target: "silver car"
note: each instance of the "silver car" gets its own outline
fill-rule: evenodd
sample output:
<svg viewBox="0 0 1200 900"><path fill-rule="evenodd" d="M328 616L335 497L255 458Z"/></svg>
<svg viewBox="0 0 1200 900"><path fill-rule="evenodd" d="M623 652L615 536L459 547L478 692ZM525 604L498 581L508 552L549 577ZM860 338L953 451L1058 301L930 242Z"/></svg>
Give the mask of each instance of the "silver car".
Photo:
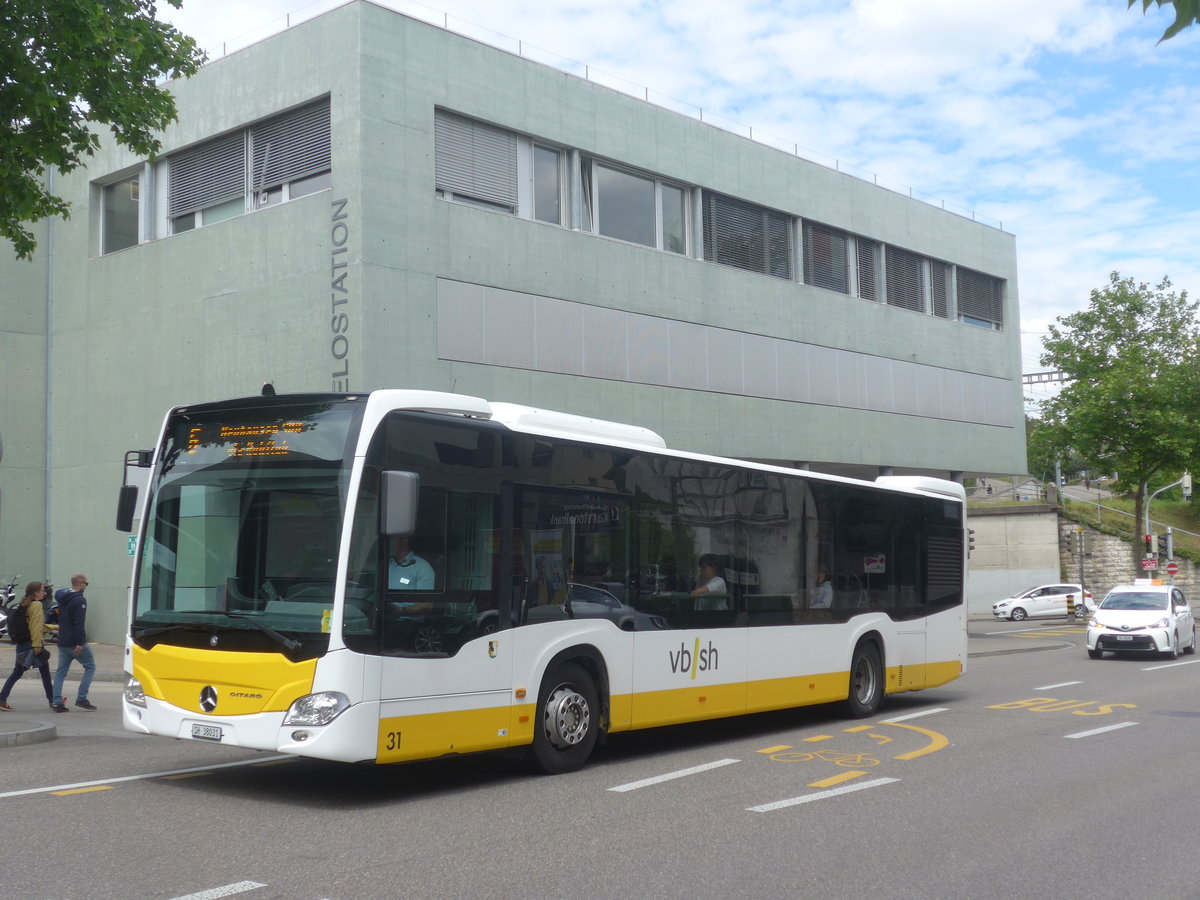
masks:
<svg viewBox="0 0 1200 900"><path fill-rule="evenodd" d="M1118 653L1147 652L1167 653L1174 657L1196 652L1195 619L1182 590L1177 587L1147 581L1114 587L1102 601L1089 622L1087 633L1087 650L1091 659L1099 659L1105 651Z"/></svg>

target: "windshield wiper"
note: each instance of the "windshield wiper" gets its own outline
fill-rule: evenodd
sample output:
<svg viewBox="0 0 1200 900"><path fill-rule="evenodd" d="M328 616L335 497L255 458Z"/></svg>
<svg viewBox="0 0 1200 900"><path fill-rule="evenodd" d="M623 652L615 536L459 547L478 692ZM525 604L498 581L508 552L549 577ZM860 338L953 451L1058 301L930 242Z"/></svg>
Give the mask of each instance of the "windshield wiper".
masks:
<svg viewBox="0 0 1200 900"><path fill-rule="evenodd" d="M155 628L147 628L135 633L135 640L140 640L184 630L201 630L213 633L221 627L212 623L189 623L185 624L177 624Z"/></svg>
<svg viewBox="0 0 1200 900"><path fill-rule="evenodd" d="M254 627L263 632L289 651L294 651L302 647L302 642L293 639L258 621L251 614L230 612L223 612L227 617L249 622Z"/></svg>
<svg viewBox="0 0 1200 900"><path fill-rule="evenodd" d="M174 610L177 615L222 615L228 618L248 622L251 626L265 634L289 652L299 649L303 646L302 642L293 639L258 621L250 614L217 610ZM141 631L134 637L139 640L175 632L189 630L199 630L214 634L223 630L237 630L228 625L214 622L175 624Z"/></svg>

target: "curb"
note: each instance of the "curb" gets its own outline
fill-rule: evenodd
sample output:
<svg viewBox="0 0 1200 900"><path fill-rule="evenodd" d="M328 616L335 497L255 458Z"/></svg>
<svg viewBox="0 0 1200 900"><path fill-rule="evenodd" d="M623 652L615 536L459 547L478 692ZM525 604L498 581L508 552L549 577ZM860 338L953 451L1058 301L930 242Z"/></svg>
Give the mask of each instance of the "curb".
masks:
<svg viewBox="0 0 1200 900"><path fill-rule="evenodd" d="M4 730L0 731L0 747L20 746L46 742L57 738L56 726L49 723L16 720L10 722L6 720Z"/></svg>
<svg viewBox="0 0 1200 900"><path fill-rule="evenodd" d="M1048 642L1034 646L1010 648L973 652L968 652L968 658L978 658L1032 652L1073 648L1075 644L1068 642Z"/></svg>

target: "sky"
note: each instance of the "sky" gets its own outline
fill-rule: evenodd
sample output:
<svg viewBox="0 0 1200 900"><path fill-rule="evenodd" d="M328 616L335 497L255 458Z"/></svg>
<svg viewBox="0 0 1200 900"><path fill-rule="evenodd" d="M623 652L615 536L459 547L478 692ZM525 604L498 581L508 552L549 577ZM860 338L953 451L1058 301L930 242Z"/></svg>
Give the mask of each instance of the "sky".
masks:
<svg viewBox="0 0 1200 900"><path fill-rule="evenodd" d="M1015 234L1018 260L1023 373L1039 372L1042 337L1056 319L1084 308L1113 271L1153 286L1167 276L1177 290L1200 293L1200 166L1200 117L1192 112L1200 79L1200 27L1158 44L1174 10L1127 8L1126 0L663 0L540 0L430 0L375 0L383 5L680 111ZM159 15L196 39L214 60L341 4L341 0L184 0L181 11L160 2ZM1054 388L1026 388L1033 400Z"/></svg>

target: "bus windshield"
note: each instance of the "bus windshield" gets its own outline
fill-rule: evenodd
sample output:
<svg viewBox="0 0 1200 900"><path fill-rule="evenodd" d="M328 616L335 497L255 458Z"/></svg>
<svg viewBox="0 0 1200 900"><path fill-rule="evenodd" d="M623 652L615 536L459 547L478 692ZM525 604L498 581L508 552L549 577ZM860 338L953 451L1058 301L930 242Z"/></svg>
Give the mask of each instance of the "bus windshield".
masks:
<svg viewBox="0 0 1200 900"><path fill-rule="evenodd" d="M143 648L160 643L249 651L282 652L294 659L318 657L327 649L334 598L336 564L353 443L363 405L346 398L317 397L311 402L279 403L274 397L184 408L171 414L159 452L158 478L148 505L135 597L133 636Z"/></svg>

